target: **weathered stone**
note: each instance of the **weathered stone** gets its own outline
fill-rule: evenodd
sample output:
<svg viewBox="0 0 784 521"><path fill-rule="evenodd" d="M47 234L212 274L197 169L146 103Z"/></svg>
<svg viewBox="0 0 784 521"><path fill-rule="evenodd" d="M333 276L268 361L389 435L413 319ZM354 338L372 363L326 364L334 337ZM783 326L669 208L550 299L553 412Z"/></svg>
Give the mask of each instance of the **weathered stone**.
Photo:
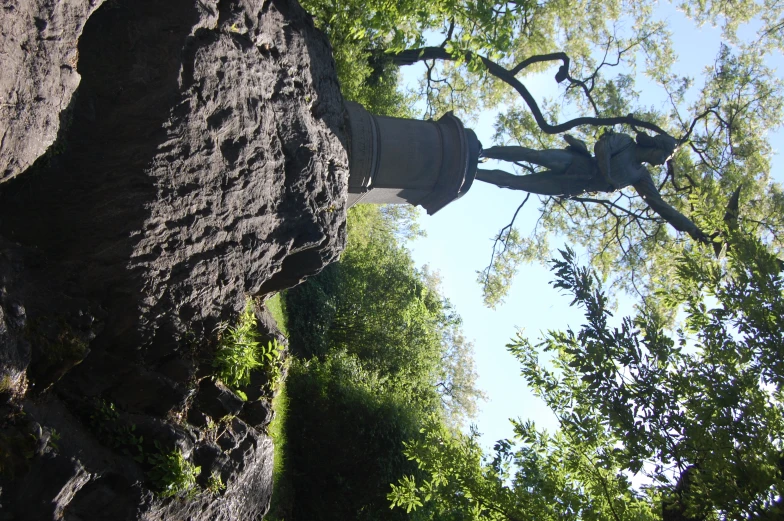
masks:
<svg viewBox="0 0 784 521"><path fill-rule="evenodd" d="M137 519L139 506L142 502L142 491L124 476L111 471L98 477L82 487L70 502L62 520L67 521L133 521Z"/></svg>
<svg viewBox="0 0 784 521"><path fill-rule="evenodd" d="M104 0L77 1L37 0L2 0L2 19L0 27L0 97L0 184L25 170L54 143L67 107L79 83L77 42L87 18Z"/></svg>
<svg viewBox="0 0 784 521"><path fill-rule="evenodd" d="M207 419L241 413L242 403L226 389L207 400L208 380L200 380L200 397L191 396L197 380L211 373L217 323L235 321L247 298L293 285L336 259L345 242L345 196L347 177L344 109L328 44L295 0L113 0L102 5L100 0L1 0L0 52L28 41L29 56L18 62L18 49L3 55L0 82L0 157L0 368L14 378L20 394L0 411L24 409L26 417L40 425L42 454L13 481L1 476L3 510L23 519L28 504L42 505L30 519L99 520L254 520L266 513L271 493L272 442L251 425L237 419L210 434ZM215 470L228 488L219 496L203 493L188 501L155 497L145 477L146 463L135 462L137 437L143 437L144 453L176 447L197 464L205 462L200 484ZM76 355L52 359L49 346L62 341ZM34 376L38 397L23 399L26 372ZM52 428L61 434L53 450ZM268 338L283 338L270 326ZM54 149L42 156L58 136Z"/></svg>
<svg viewBox="0 0 784 521"><path fill-rule="evenodd" d="M194 465L199 465L202 469L202 475L205 477L215 474L221 477L224 481L232 476L231 463L228 457L218 445L211 444L201 444L194 452L193 459Z"/></svg>
<svg viewBox="0 0 784 521"><path fill-rule="evenodd" d="M61 519L65 509L78 491L90 480L91 476L78 461L50 452L40 456L35 457L25 478L19 486L19 495L16 501L16 505L26 505L22 512L18 507L17 512L29 519Z"/></svg>
<svg viewBox="0 0 784 521"><path fill-rule="evenodd" d="M258 430L262 430L266 428L273 419L273 412L270 403L265 400L256 400L258 401L249 402L244 406L240 414L241 419Z"/></svg>
<svg viewBox="0 0 784 521"><path fill-rule="evenodd" d="M265 372L256 370L258 371L252 371L250 375L250 383L242 388L242 390L245 394L248 401L254 401L259 399L265 394L269 381L269 377Z"/></svg>
<svg viewBox="0 0 784 521"><path fill-rule="evenodd" d="M216 382L209 379L205 379L200 383L198 392L196 396L195 407L200 411L210 416L216 421L227 416L234 416L238 414L244 405L244 401L220 382Z"/></svg>
<svg viewBox="0 0 784 521"><path fill-rule="evenodd" d="M158 368L158 372L173 381L181 383L186 383L194 377L195 373L195 368L192 360L177 358L164 363Z"/></svg>
<svg viewBox="0 0 784 521"><path fill-rule="evenodd" d="M191 429L156 418L147 416L130 414L125 417L135 428L134 430L136 435L144 438L144 453L151 454L161 451L179 450L186 458L190 457L195 447L196 439Z"/></svg>
<svg viewBox="0 0 784 521"><path fill-rule="evenodd" d="M174 383L170 380L155 373L143 371L135 371L125 378L112 390L111 397L116 404L123 409L133 413L146 413L159 417L163 417L171 411L184 409L186 400L191 393L186 387Z"/></svg>
<svg viewBox="0 0 784 521"><path fill-rule="evenodd" d="M283 2L201 2L174 0L167 2L117 0L97 10L86 24L79 45L79 70L83 78L72 107L72 122L56 160L38 162L29 172L0 187L0 235L35 247L57 261L57 272L68 277L69 291L98 299L109 315L91 349L104 347L133 356L141 345L151 347L150 358L171 352L187 331L198 338L210 334L219 322L232 320L244 305L245 297L292 285L336 258L345 241L345 194L348 159L342 141L345 130L344 111L328 47L305 14Z"/></svg>

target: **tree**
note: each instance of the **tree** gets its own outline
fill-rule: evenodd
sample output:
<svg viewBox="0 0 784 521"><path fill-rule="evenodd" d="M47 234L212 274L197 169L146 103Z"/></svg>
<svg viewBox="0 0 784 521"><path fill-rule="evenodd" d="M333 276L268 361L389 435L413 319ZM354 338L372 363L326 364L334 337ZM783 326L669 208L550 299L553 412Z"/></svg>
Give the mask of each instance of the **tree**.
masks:
<svg viewBox="0 0 784 521"><path fill-rule="evenodd" d="M784 203L781 187L769 183L771 150L767 133L782 123L782 84L768 60L782 49L782 5L777 2L746 0L729 4L714 2L683 2L683 12L697 24L710 23L722 26L725 41L695 94L694 78L676 76L670 71L676 59L666 23L657 19L652 1L586 0L579 2L486 2L441 0L422 4L363 4L344 19L329 2L317 2L316 19L327 29L339 53L338 63L348 58L339 51L346 44L356 51L343 69L343 85L391 85L382 81L398 67L420 62L426 64L420 95L427 101L426 118L453 109L467 115L503 100L506 108L497 121L497 142L536 148L560 148L558 134L571 131L591 145L608 128L630 133L643 129L676 137L681 148L667 165L651 173L658 192L683 215L698 221L692 210L699 201L707 201L706 211L720 217L729 194L742 185L744 193L742 221L757 228L771 246L781 249ZM489 306L501 301L519 262L550 258L549 236L562 233L570 243L584 248L603 277L612 277L619 288L639 292L651 308L656 300L651 284L654 280L667 282L670 271L660 260L682 241L639 196L622 190L608 195L544 196L540 198L541 219L528 237L514 228L517 212L497 236L491 261L479 277ZM555 79L561 90L559 99L537 101L525 85L526 76L545 70L556 63ZM644 73L649 87L656 86L670 105L666 110L652 110L650 101L641 97L635 80ZM424 46L424 31L440 32L440 45ZM535 165L523 162L518 167L528 173L536 171ZM752 20L758 30L743 30L743 24ZM562 121L564 114L589 114ZM718 230L704 229L709 236Z"/></svg>
<svg viewBox="0 0 784 521"><path fill-rule="evenodd" d="M454 513L455 518L475 521L572 520L589 519L618 521L627 519L644 520L657 520L655 499L644 493L635 492L618 466L597 456L595 452L606 440L598 439L591 443L576 444L563 433L552 436L537 430L532 423L514 422L515 441L501 440L496 444L493 458L488 461L479 445L476 431L468 435L450 432L436 423L428 424L421 436L406 444L406 456L417 464L426 476L418 480L412 475L399 480L388 496L393 506L413 511L423 507L440 514Z"/></svg>
<svg viewBox="0 0 784 521"><path fill-rule="evenodd" d="M340 261L304 284L289 291L286 297L289 309L296 310L290 317L291 345L297 354L306 358L327 356L331 351L343 351L358 358L365 368L378 373L413 403L418 403L423 410L444 409L457 424L460 417L473 414L476 408L474 402L483 396L475 387L476 374L473 369L472 345L463 338L460 328L461 321L448 300L441 296L437 275L427 269L417 271L408 252L399 241L406 236L417 233L411 210L361 205L350 210L348 245Z"/></svg>
<svg viewBox="0 0 784 521"><path fill-rule="evenodd" d="M438 273L415 269L408 251L403 246L403 239L418 232L411 209L361 205L349 210L348 243L341 260L286 294L290 348L296 358L287 379L290 412L285 423L287 472L293 496L288 511L275 513L287 519L408 519L404 511L389 514L385 497L389 483L418 470L402 454L402 443L416 434L429 416L453 430L477 410L475 403L483 394L475 388L472 347L462 336L459 317L439 292Z"/></svg>
<svg viewBox="0 0 784 521"><path fill-rule="evenodd" d="M585 311L586 322L579 331L551 332L536 346L520 334L508 347L522 363L522 373L536 394L545 400L560 422L560 430L554 437L538 431L529 423L514 422L516 439L499 441L493 461L483 463L473 437L453 436L433 428L407 446L407 453L430 476L421 482L410 478L398 482L390 495L393 504L413 508L427 500L452 501L459 497L477 512L475 519L523 519L551 515L577 519L775 519L784 514L784 400L784 366L781 355L784 345L784 264L757 237L742 228L729 225L721 227L727 242L726 257L718 260L710 247L684 248L677 262L674 287L662 298L668 306L684 306L686 328L669 333L655 315L644 311L611 327L607 297L596 274L576 264L574 252L567 250L552 264L556 275L555 287L568 291ZM639 490L630 484L629 476L644 476L646 485ZM551 360L539 361L542 353Z"/></svg>

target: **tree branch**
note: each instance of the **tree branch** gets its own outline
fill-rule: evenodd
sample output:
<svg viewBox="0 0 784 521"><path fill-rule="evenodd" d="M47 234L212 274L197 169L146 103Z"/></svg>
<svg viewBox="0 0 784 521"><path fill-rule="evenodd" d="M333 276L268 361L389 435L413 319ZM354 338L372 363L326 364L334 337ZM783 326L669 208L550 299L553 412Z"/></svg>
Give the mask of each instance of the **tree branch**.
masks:
<svg viewBox="0 0 784 521"><path fill-rule="evenodd" d="M483 269L484 277L484 285L488 284L494 261L497 255L499 241L503 247L501 254L507 249L507 242L509 235L511 232L516 219L519 213L530 197L531 193L527 193L523 201L516 210L510 222L500 230L494 242L491 254L491 258L487 268ZM507 235L504 237L504 232Z"/></svg>
<svg viewBox="0 0 784 521"><path fill-rule="evenodd" d="M441 47L425 47L416 49L409 49L390 55L392 60L398 65L408 65L425 60L433 60L456 61L461 58L467 61L478 59L484 64L490 74L511 86L523 99L531 111L537 124L542 131L548 134L558 134L582 125L605 126L624 124L647 129L660 134L668 134L656 124L635 118L631 115L612 117L578 117L563 123L552 125L546 121L535 99L525 85L516 78L513 73L495 62L485 57L477 55L469 51L454 54ZM556 59L568 58L564 53L555 53L534 56L518 65L514 70L534 63ZM568 71L564 76L564 80L568 76Z"/></svg>

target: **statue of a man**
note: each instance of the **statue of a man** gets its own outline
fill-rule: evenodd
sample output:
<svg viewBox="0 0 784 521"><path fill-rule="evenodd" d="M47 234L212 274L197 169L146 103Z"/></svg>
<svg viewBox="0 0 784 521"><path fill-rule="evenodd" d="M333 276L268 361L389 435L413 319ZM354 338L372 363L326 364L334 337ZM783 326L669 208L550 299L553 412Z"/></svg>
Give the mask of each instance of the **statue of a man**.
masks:
<svg viewBox="0 0 784 521"><path fill-rule="evenodd" d="M502 187L547 195L570 197L589 192L610 192L632 185L654 211L678 230L689 233L696 240L706 240L705 236L693 222L663 200L643 162L653 165L662 165L670 158L676 149L677 143L672 137L664 135L653 137L643 133L638 134L636 143L628 134L607 132L594 145L595 158L590 154L584 142L569 135L564 137L569 146L564 149L538 150L516 146L492 147L482 152L482 157L515 162L525 162L546 167L545 171L521 176L513 175L501 170L478 169L476 178Z"/></svg>

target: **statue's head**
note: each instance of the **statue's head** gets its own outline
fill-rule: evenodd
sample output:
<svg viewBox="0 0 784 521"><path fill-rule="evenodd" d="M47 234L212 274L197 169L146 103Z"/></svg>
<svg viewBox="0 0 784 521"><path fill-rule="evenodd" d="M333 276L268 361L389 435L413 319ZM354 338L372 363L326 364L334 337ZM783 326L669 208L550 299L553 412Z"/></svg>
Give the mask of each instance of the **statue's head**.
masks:
<svg viewBox="0 0 784 521"><path fill-rule="evenodd" d="M637 134L636 139L638 145L638 149L644 157L643 160L653 165L660 165L665 164L667 160L671 158L677 148L677 140L668 135L657 135L653 137L642 132Z"/></svg>

